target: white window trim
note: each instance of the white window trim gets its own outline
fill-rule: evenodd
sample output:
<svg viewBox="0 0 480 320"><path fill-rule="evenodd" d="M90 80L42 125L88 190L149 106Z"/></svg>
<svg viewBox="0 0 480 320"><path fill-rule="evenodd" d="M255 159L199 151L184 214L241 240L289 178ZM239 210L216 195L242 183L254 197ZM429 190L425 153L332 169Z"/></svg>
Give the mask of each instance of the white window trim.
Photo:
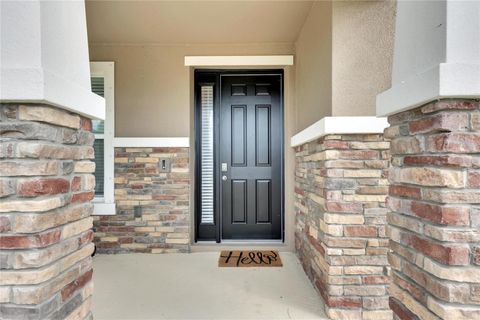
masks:
<svg viewBox="0 0 480 320"><path fill-rule="evenodd" d="M116 147L189 147L189 137L115 137L113 141L113 146Z"/></svg>
<svg viewBox="0 0 480 320"><path fill-rule="evenodd" d="M115 107L114 100L114 62L91 62L90 67L91 77L104 77L104 95L106 108L105 112L104 129L103 139L104 139L104 197L95 197L93 201L94 205L94 215L115 215L116 213L114 194L114 149L113 144L115 128L114 127L114 111Z"/></svg>

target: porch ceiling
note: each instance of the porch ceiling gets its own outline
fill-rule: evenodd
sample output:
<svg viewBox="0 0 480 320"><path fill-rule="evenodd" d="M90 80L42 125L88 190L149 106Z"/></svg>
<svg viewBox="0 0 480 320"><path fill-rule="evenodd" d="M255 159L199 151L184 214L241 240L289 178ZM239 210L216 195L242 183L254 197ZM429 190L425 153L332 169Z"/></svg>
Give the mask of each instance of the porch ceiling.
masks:
<svg viewBox="0 0 480 320"><path fill-rule="evenodd" d="M171 44L226 43L294 42L312 6L312 1L178 1L109 1L87 0L86 6L89 42L94 43L122 43L135 44L148 43Z"/></svg>

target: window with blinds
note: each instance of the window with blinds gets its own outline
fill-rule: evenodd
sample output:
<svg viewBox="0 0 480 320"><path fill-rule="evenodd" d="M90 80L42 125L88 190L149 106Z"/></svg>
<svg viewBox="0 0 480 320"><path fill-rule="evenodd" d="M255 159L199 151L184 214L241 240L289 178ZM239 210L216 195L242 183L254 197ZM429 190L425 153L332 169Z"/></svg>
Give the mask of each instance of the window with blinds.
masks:
<svg viewBox="0 0 480 320"><path fill-rule="evenodd" d="M104 167L105 169L104 160L104 139L95 139L93 147L94 147L95 157L94 163L96 164L95 173L94 172L96 182L95 187L95 195L101 197L104 195Z"/></svg>
<svg viewBox="0 0 480 320"><path fill-rule="evenodd" d="M214 119L213 86L209 85L201 86L201 160L201 185L200 189L201 197L201 224L214 224Z"/></svg>
<svg viewBox="0 0 480 320"><path fill-rule="evenodd" d="M104 174L105 170L104 157L104 121L100 120L92 120L92 131L95 135L94 148L95 156L94 161L96 165L95 172L94 174L96 179L95 194L98 197L103 197L104 193ZM91 90L96 94L104 97L104 77L91 77Z"/></svg>

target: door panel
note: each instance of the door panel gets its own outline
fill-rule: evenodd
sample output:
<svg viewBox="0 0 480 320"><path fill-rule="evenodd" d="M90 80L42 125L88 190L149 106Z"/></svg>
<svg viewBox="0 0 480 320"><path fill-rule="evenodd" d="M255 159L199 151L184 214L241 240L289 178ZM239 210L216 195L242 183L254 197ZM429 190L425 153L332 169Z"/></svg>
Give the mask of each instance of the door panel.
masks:
<svg viewBox="0 0 480 320"><path fill-rule="evenodd" d="M270 166L270 159L271 147L270 141L271 137L270 114L271 105L266 105L262 106L256 106L256 125L255 129L256 139L256 166Z"/></svg>
<svg viewBox="0 0 480 320"><path fill-rule="evenodd" d="M246 223L247 219L247 180L232 180L232 198L231 196L232 203L231 208L232 206L232 223Z"/></svg>
<svg viewBox="0 0 480 320"><path fill-rule="evenodd" d="M226 171L220 170L222 177L220 184L221 203L222 239L281 239L282 215L282 163L283 159L282 148L283 141L281 91L281 75L263 75L220 75L220 107L219 139L220 143L219 162L226 165Z"/></svg>
<svg viewBox="0 0 480 320"><path fill-rule="evenodd" d="M232 106L232 111L231 112L232 118L231 123L232 127L231 134L232 166L246 166L247 142L246 136L247 130L247 106Z"/></svg>
<svg viewBox="0 0 480 320"><path fill-rule="evenodd" d="M271 223L271 209L270 205L271 199L271 180L257 180L256 183L256 223ZM265 201L266 198L269 201Z"/></svg>

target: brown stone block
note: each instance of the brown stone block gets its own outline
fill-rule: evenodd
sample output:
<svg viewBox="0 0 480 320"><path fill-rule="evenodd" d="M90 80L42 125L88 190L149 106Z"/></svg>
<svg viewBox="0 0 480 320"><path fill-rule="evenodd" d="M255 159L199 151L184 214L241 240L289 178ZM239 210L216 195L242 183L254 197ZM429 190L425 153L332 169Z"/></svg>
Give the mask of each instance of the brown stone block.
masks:
<svg viewBox="0 0 480 320"><path fill-rule="evenodd" d="M362 301L360 297L328 297L325 302L326 302L327 306L334 308L339 308L352 309L361 308L362 304Z"/></svg>
<svg viewBox="0 0 480 320"><path fill-rule="evenodd" d="M445 206L426 203L415 201L411 201L411 212L417 216L428 220L438 224L449 225L453 225L466 226L470 224L469 208L462 206Z"/></svg>
<svg viewBox="0 0 480 320"><path fill-rule="evenodd" d="M367 246L366 253L368 255L386 255L388 252L388 248L368 248Z"/></svg>
<svg viewBox="0 0 480 320"><path fill-rule="evenodd" d="M71 191L77 191L81 190L81 176L76 176L72 179L71 184Z"/></svg>
<svg viewBox="0 0 480 320"><path fill-rule="evenodd" d="M400 320L416 320L419 318L413 313L398 300L390 296L389 301L389 306L390 308Z"/></svg>
<svg viewBox="0 0 480 320"><path fill-rule="evenodd" d="M82 193L77 193L73 194L71 201L73 203L80 202L84 202L93 200L94 196L94 192L80 192Z"/></svg>
<svg viewBox="0 0 480 320"><path fill-rule="evenodd" d="M84 117L80 117L80 128L87 131L92 131L92 120Z"/></svg>
<svg viewBox="0 0 480 320"><path fill-rule="evenodd" d="M324 149L348 149L349 145L348 143L344 141L332 140L326 140L328 141L324 141L324 142L322 145Z"/></svg>
<svg viewBox="0 0 480 320"><path fill-rule="evenodd" d="M480 171L469 171L467 176L468 182L468 187L473 188L480 188Z"/></svg>
<svg viewBox="0 0 480 320"><path fill-rule="evenodd" d="M0 235L0 249L20 249L39 248L47 246L55 243L59 241L61 232L58 228L53 230L47 231L39 234L26 236L27 235Z"/></svg>
<svg viewBox="0 0 480 320"><path fill-rule="evenodd" d="M436 242L418 236L413 234L402 233L402 242L406 245L410 246L424 254L444 264L453 265L469 265L470 249L468 245L454 245Z"/></svg>
<svg viewBox="0 0 480 320"><path fill-rule="evenodd" d="M442 112L430 117L426 117L416 120L409 122L409 128L410 132L414 134L421 133L426 133L442 131L462 131L468 129L469 125L469 118L467 113L462 113Z"/></svg>
<svg viewBox="0 0 480 320"><path fill-rule="evenodd" d="M472 157L467 155L417 155L415 156L405 156L402 162L406 165L418 166L427 165L441 166L452 167L465 167L467 168L472 166Z"/></svg>
<svg viewBox="0 0 480 320"><path fill-rule="evenodd" d="M344 235L348 237L376 237L377 235L377 228L373 226L345 226L344 229Z"/></svg>
<svg viewBox="0 0 480 320"><path fill-rule="evenodd" d="M70 183L68 180L60 178L50 179L38 178L40 179L22 179L17 182L17 195L25 197L34 197L44 195L52 195L60 193L67 193L70 189Z"/></svg>
<svg viewBox="0 0 480 320"><path fill-rule="evenodd" d="M388 276L380 275L372 275L368 276L364 276L361 281L365 284L371 285L378 284L387 284L390 282L390 278Z"/></svg>
<svg viewBox="0 0 480 320"><path fill-rule="evenodd" d="M75 280L65 286L61 291L61 295L62 301L64 301L70 298L73 294L77 290L82 288L92 279L93 271L91 268L90 270L86 272L80 276Z"/></svg>
<svg viewBox="0 0 480 320"><path fill-rule="evenodd" d="M426 143L426 150L432 152L442 152L465 153L480 153L480 133L466 132L462 133L458 132L453 132L451 133L445 133L429 136Z"/></svg>
<svg viewBox="0 0 480 320"><path fill-rule="evenodd" d="M339 202L327 201L325 205L326 206L326 210L330 212L347 213L362 213L363 209L363 207L361 203L348 202Z"/></svg>
<svg viewBox="0 0 480 320"><path fill-rule="evenodd" d="M425 114L431 113L444 110L461 110L470 111L474 110L479 109L479 102L475 100L450 99L449 99L440 100L429 103L422 107L421 108L421 112Z"/></svg>

